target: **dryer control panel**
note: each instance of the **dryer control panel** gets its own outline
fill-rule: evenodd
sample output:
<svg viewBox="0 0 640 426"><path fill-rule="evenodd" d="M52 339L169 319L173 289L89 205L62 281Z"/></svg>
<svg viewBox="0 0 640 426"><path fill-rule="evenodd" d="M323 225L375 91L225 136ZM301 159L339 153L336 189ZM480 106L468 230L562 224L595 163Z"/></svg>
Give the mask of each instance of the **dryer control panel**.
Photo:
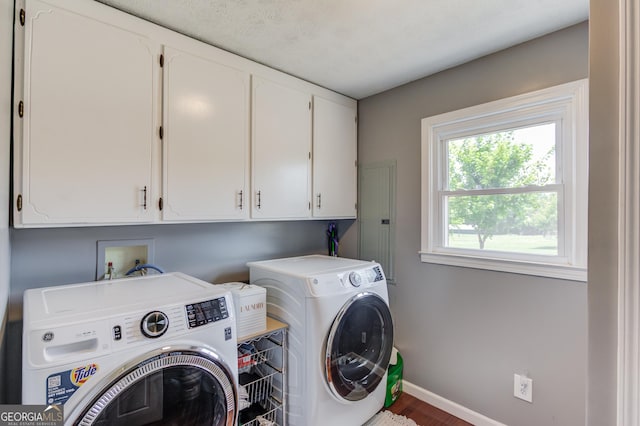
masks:
<svg viewBox="0 0 640 426"><path fill-rule="evenodd" d="M354 287L359 287L364 284L379 282L384 280L384 276L379 265L372 268L359 271L354 271L348 274L348 280L350 284Z"/></svg>
<svg viewBox="0 0 640 426"><path fill-rule="evenodd" d="M381 267L376 263L372 263L370 267L349 269L341 271L315 275L307 279L307 286L311 294L315 297L319 297L332 294L336 294L367 289L374 287L386 285L386 279Z"/></svg>

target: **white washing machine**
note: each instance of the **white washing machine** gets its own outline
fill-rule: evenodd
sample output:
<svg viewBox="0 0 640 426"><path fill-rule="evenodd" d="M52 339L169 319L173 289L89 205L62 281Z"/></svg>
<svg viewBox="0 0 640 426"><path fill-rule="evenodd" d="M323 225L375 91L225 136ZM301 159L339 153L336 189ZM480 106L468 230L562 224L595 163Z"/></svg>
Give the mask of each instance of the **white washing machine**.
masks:
<svg viewBox="0 0 640 426"><path fill-rule="evenodd" d="M63 404L65 424L82 425L128 425L157 424L235 426L237 410L237 355L235 318L231 294L223 288L180 273L165 274L27 290L24 295L23 374L22 404Z"/></svg>
<svg viewBox="0 0 640 426"><path fill-rule="evenodd" d="M251 283L267 288L267 313L289 324L287 407L287 418L290 425L333 425L360 426L383 407L386 391L386 373L393 345L393 326L388 304L387 284L381 267L378 263L325 256L316 255L248 263Z"/></svg>

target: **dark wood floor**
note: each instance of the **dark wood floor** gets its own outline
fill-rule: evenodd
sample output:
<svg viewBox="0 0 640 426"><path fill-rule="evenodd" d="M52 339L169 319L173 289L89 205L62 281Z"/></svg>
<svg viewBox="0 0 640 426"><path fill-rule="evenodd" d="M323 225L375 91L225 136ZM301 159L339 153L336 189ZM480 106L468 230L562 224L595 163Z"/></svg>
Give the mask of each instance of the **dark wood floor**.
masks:
<svg viewBox="0 0 640 426"><path fill-rule="evenodd" d="M394 413L405 416L415 421L420 426L472 426L471 424L435 407L408 394L404 391L395 403L386 409Z"/></svg>

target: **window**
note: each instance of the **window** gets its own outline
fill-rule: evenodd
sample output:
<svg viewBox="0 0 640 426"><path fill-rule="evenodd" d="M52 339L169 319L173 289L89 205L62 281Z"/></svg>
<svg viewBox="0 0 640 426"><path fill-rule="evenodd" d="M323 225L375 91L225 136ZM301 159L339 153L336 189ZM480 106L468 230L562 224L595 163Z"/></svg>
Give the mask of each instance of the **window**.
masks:
<svg viewBox="0 0 640 426"><path fill-rule="evenodd" d="M586 281L588 128L587 119L587 79L547 89L422 119L422 236L421 259L425 262L437 263Z"/></svg>

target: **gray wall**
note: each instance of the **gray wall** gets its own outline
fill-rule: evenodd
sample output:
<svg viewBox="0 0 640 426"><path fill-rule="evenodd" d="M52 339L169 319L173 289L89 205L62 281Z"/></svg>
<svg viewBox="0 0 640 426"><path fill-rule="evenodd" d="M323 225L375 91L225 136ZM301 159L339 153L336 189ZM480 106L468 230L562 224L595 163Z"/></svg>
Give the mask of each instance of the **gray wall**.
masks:
<svg viewBox="0 0 640 426"><path fill-rule="evenodd" d="M6 346L4 337L6 304L9 291L9 275L10 253L8 221L9 210L7 207L9 203L10 146L11 110L11 62L12 42L13 2L4 0L0 4L0 205L4 207L0 209L0 365L2 365L4 351ZM0 368L0 404L4 399L4 374Z"/></svg>
<svg viewBox="0 0 640 426"><path fill-rule="evenodd" d="M11 291L10 320L21 320L21 300L24 289L46 286L95 280L96 272L97 241L153 238L155 248L155 264L168 271L180 271L214 283L248 280L246 261L304 254L327 252L327 221L298 221L294 222L263 222L151 225L107 227L30 229L11 229ZM339 233L343 232L352 224L352 220L337 221Z"/></svg>
<svg viewBox="0 0 640 426"><path fill-rule="evenodd" d="M421 263L418 254L420 247L420 120L425 117L587 77L588 67L588 25L584 23L359 101L359 161L362 165L387 160L397 160L396 285L390 288L390 298L396 326L396 345L404 357L405 379L438 395L503 423L520 426L559 425L583 425L585 421L585 406L587 351L587 287L585 283ZM513 373L528 373L533 379L533 405L513 397ZM352 228L346 237L358 238Z"/></svg>
<svg viewBox="0 0 640 426"><path fill-rule="evenodd" d="M619 56L618 49L618 2L607 0L590 0L590 69L590 146L589 213L588 276L589 326L588 372L587 424L594 426L616 424L617 356L617 293L618 231L617 227L618 213L618 142L619 138L618 81Z"/></svg>

